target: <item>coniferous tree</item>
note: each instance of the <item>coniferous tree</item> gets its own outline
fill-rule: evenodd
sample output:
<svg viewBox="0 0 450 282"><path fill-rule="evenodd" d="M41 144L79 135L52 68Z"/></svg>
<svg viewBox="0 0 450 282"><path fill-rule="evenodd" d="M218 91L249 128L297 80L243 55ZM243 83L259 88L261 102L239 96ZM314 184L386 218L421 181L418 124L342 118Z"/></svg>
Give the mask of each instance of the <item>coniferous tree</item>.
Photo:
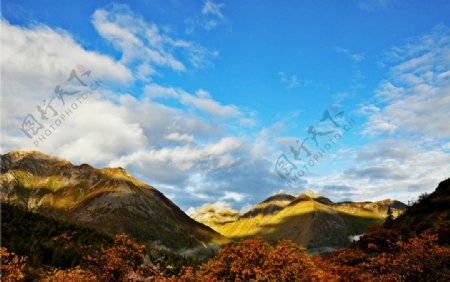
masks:
<svg viewBox="0 0 450 282"><path fill-rule="evenodd" d="M390 206L388 206L387 215L385 219L384 226L385 227L391 227L394 220L394 218L392 210Z"/></svg>

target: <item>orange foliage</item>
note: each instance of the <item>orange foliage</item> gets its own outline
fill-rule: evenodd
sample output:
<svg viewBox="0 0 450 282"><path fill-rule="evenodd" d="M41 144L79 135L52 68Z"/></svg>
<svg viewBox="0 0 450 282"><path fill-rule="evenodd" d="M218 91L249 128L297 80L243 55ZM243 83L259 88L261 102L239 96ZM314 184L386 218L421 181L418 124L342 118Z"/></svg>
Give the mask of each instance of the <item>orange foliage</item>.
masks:
<svg viewBox="0 0 450 282"><path fill-rule="evenodd" d="M226 246L220 250L218 255L206 263L199 271L201 277L208 281L316 281L323 277L324 273L316 267L304 249L288 241L281 241L274 247L260 239L243 240L238 244L234 244Z"/></svg>
<svg viewBox="0 0 450 282"><path fill-rule="evenodd" d="M383 242L383 246L378 246L374 241L369 243L366 249L354 247L329 255L311 257L307 255L304 249L288 241L282 241L273 247L260 239L252 240L243 240L238 244L234 244L223 247L217 256L206 263L196 272L191 268L184 268L180 275L160 280L167 281L286 281L450 281L450 248L438 244L437 235L425 234L405 241L389 242Z"/></svg>
<svg viewBox="0 0 450 282"><path fill-rule="evenodd" d="M182 268L180 274L165 278L164 272L159 265L154 265L149 262L144 264L144 246L136 244L125 235L117 235L113 245L91 250L85 254L86 269L78 267L72 269L47 271L39 281L155 281L176 282L205 281L342 281L450 281L450 247L439 245L437 235L426 234L403 241L391 239L382 240L381 233L377 233L373 238L367 237L364 243L329 255L310 257L304 249L289 241L280 241L274 247L260 239L243 240L239 243L231 244L223 247L216 256L200 267L197 271L190 267ZM6 248L1 248L2 266L2 281L23 281L25 276L23 271L26 259L9 252Z"/></svg>
<svg viewBox="0 0 450 282"><path fill-rule="evenodd" d="M99 281L99 280L92 272L83 270L81 268L77 267L76 268L65 270L55 270L47 275L46 277L41 278L41 281L48 282L58 282L62 281L73 282L90 282Z"/></svg>
<svg viewBox="0 0 450 282"><path fill-rule="evenodd" d="M0 250L1 261L0 268L1 271L0 275L1 281L23 281L25 277L24 272L25 265L26 261L26 257L19 257L15 254L8 251L6 247L1 247Z"/></svg>
<svg viewBox="0 0 450 282"><path fill-rule="evenodd" d="M126 235L122 234L120 235L116 235L114 243L112 246L106 248L102 247L100 251L93 254L87 254L84 258L89 265L88 269L101 281L129 281L129 276L134 274L141 265L143 261L145 253L144 252L145 248L143 245L139 245L131 240Z"/></svg>
<svg viewBox="0 0 450 282"><path fill-rule="evenodd" d="M174 275L170 277L163 277L161 276L154 280L154 281L175 282L181 282L202 281L206 281L203 275L199 272L196 273L192 267L183 267L179 275L176 276Z"/></svg>
<svg viewBox="0 0 450 282"><path fill-rule="evenodd" d="M413 238L406 242L396 242L394 252L383 252L376 256L369 258L368 266L372 274L385 281L450 281L450 248L436 244L438 239L437 235L424 234L419 237Z"/></svg>
<svg viewBox="0 0 450 282"><path fill-rule="evenodd" d="M375 243L369 243L366 251L356 248L350 248L334 254L330 256L321 258L316 258L316 261L319 266L340 277L339 281L450 281L450 248L437 243L437 235L424 234L419 237L412 238L405 242L401 241L393 242L389 242L389 248L379 246Z"/></svg>
<svg viewBox="0 0 450 282"><path fill-rule="evenodd" d="M332 279L324 281L371 281L371 277L368 273L363 271L360 263L366 261L366 254L358 249L346 249L346 250L337 252L331 255L327 256L317 256L313 258L313 260L318 268L322 269L327 271L327 275Z"/></svg>

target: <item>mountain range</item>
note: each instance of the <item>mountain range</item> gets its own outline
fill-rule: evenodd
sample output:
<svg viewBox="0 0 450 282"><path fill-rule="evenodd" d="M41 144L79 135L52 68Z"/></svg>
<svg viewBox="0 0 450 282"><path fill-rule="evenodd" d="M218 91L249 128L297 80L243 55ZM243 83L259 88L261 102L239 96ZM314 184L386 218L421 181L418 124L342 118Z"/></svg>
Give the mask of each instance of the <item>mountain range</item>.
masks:
<svg viewBox="0 0 450 282"><path fill-rule="evenodd" d="M408 207L399 201L391 200L386 200L374 202L344 202L334 203L329 199L310 191L302 194L297 196L286 194L277 194L270 197L258 204L246 213L240 214L236 211L222 208L218 209L211 205L207 205L189 214L195 219L207 225L228 238L237 239L260 237L271 243L284 239L288 239L305 247L311 252L325 252L349 246L354 238L361 234L369 227L383 224L389 206L393 212L394 216L398 216Z"/></svg>
<svg viewBox="0 0 450 282"><path fill-rule="evenodd" d="M0 197L2 202L58 220L94 228L109 234L126 233L136 240L158 248L164 248L186 253L192 250L201 250L208 251L232 240L244 238L262 237L271 243L283 239L289 239L307 248L312 252L330 251L348 246L353 236L361 234L369 227L382 224L390 205L396 217L407 207L403 203L392 200L373 202L343 202L335 203L329 199L311 191L297 196L286 194L276 194L261 202L244 214L228 209L218 209L212 205L206 205L188 216L178 207L155 188L136 179L122 168L95 168L87 164L74 165L67 161L35 151L14 151L1 156Z"/></svg>

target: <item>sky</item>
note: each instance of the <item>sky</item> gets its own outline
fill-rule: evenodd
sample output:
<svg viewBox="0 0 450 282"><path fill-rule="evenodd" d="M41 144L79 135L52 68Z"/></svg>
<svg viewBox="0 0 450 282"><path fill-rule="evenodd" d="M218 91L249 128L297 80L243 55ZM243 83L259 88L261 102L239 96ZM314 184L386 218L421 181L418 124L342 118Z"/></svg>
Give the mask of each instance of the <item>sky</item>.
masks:
<svg viewBox="0 0 450 282"><path fill-rule="evenodd" d="M281 192L297 194L312 190L334 200L372 201L391 198L407 202L425 192L432 192L439 182L450 176L450 1L362 0L336 1L281 1L157 0L112 2L108 1L8 1L1 2L1 153L17 150L35 150L69 160L74 164L88 163L97 167L123 167L136 177L158 189L186 212L206 204L244 210L273 194Z"/></svg>

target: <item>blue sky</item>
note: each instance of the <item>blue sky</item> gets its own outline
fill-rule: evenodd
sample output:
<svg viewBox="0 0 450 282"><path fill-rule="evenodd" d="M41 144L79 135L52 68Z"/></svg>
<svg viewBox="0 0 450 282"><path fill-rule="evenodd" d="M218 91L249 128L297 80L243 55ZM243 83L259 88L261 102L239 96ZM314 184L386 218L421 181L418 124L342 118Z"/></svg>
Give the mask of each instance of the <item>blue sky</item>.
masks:
<svg viewBox="0 0 450 282"><path fill-rule="evenodd" d="M299 193L310 188L335 200L375 200L390 197L405 201L434 188L449 172L450 126L448 122L450 62L450 3L446 1L357 0L351 1L148 1L2 1L2 153L19 149L35 149L67 159L77 164L87 162L97 166L121 166L161 191L184 209L210 203L242 209L280 191ZM29 112L38 118L37 105L52 98L54 86L65 82L70 71L78 66L80 72L88 68L103 83L66 121L42 141L38 139L42 132L29 138L18 129ZM274 170L282 153L298 168L305 164L293 159L291 146L296 147L296 141L306 139L313 156L317 150L307 129L311 125L321 132L344 132L342 128L320 121L326 109L333 115L343 111L340 122L355 121L351 129L293 185L288 185ZM58 114L42 123L49 128L65 108L59 104ZM322 147L332 135L318 135Z"/></svg>

